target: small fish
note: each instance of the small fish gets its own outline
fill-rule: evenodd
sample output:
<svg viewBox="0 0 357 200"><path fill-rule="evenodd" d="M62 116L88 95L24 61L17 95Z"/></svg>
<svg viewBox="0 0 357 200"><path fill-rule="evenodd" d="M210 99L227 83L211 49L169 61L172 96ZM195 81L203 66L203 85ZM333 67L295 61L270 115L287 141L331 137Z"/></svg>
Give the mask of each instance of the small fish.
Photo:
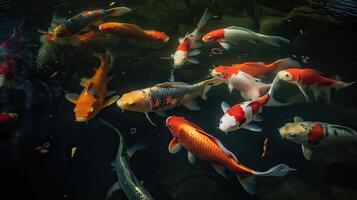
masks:
<svg viewBox="0 0 357 200"><path fill-rule="evenodd" d="M268 93L261 97L257 99L251 101L247 101L242 103L239 103L231 107L226 103L222 102L221 106L224 113L220 120L219 129L225 133L237 130L242 128L253 131L258 132L262 131L262 129L253 123L250 122L255 121L262 121L261 116L257 114L262 111L263 106L280 106L287 105L276 101L273 97L273 93L274 85L276 82L277 78L275 78L270 89Z"/></svg>
<svg viewBox="0 0 357 200"><path fill-rule="evenodd" d="M199 62L195 59L191 57L194 56L199 55L201 51L195 48L199 48L198 40L200 39L201 35L200 31L212 17L213 16L209 13L208 9L206 9L197 26L193 32L191 33L186 34L185 38L180 38L178 47L177 47L175 52L171 57L173 58L174 62L174 68L176 69L180 68L185 64L188 62L191 63L195 64L199 64Z"/></svg>
<svg viewBox="0 0 357 200"><path fill-rule="evenodd" d="M265 138L264 143L263 141L262 152L261 156L262 158L267 155L267 150L268 142L268 138Z"/></svg>
<svg viewBox="0 0 357 200"><path fill-rule="evenodd" d="M125 23L112 22L108 22L99 25L99 30L107 32L113 35L121 36L122 37L135 38L140 39L153 40L165 43L169 41L169 37L166 33L157 31L155 30L144 30L142 29L138 26L133 24Z"/></svg>
<svg viewBox="0 0 357 200"><path fill-rule="evenodd" d="M119 99L118 95L105 99L113 93L107 91L107 85L109 81L107 74L112 66L112 57L108 52L107 55L94 55L100 59L100 67L96 70L95 74L92 78L88 79L82 79L81 86L85 87L80 95L71 93L66 95L66 99L76 105L74 110L75 116L77 122L85 122L95 117L98 112L102 109L112 104Z"/></svg>
<svg viewBox="0 0 357 200"><path fill-rule="evenodd" d="M280 47L280 42L288 43L291 42L287 39L279 36L270 36L257 33L250 30L246 28L234 26L230 26L230 27L223 29L217 29L210 32L204 35L202 39L204 42L213 41L218 42L223 48L227 50L230 49L230 45L232 44L236 45L240 41L247 41L257 45L257 41L264 42L276 47Z"/></svg>
<svg viewBox="0 0 357 200"><path fill-rule="evenodd" d="M169 116L166 121L166 125L174 137L170 143L168 149L170 153L176 153L183 147L188 150L188 161L193 164L196 162L196 156L201 159L210 162L215 170L221 175L225 177L225 168L226 168L234 172L245 190L250 194L254 194L256 189L255 178L261 176L283 176L292 171L297 171L284 164L280 164L264 172L256 171L240 163L235 155L226 148L224 146L219 140L206 132L198 126L182 117L174 116Z"/></svg>
<svg viewBox="0 0 357 200"><path fill-rule="evenodd" d="M299 117L294 117L294 122L285 124L284 126L279 129L279 132L282 137L296 143L301 144L304 157L308 160L310 160L312 156L312 149L321 147L326 146L330 146L340 144L344 144L350 142L357 142L357 132L354 130L348 127L337 125L320 122L316 122L306 121Z"/></svg>
<svg viewBox="0 0 357 200"><path fill-rule="evenodd" d="M94 10L90 11L85 11L73 17L61 24L54 28L52 32L49 32L45 34L47 39L50 40L55 40L58 38L68 37L81 31L83 31L87 29L90 25L94 25L96 26L102 23L102 20L107 17L112 16L120 16L125 14L131 11L132 10L126 7L116 7L107 10L101 9Z"/></svg>
<svg viewBox="0 0 357 200"><path fill-rule="evenodd" d="M152 125L156 126L149 118L148 112L155 112L160 115L164 115L163 111L182 105L191 110L200 110L200 107L194 99L199 96L203 99L207 99L206 93L209 91L212 86L217 86L223 82L219 79L210 79L205 81L191 85L186 83L180 82L167 82L156 85L152 87L147 88L133 91L122 95L122 97L117 101L117 105L123 110L127 110L132 111L145 113L146 117Z"/></svg>
<svg viewBox="0 0 357 200"><path fill-rule="evenodd" d="M220 66L216 67L211 71L211 75L214 77L221 78L228 80L232 78L236 75L241 71L242 71L254 77L259 77L263 76L268 73L276 73L280 71L281 70L288 68L296 68L300 67L300 64L296 61L290 58L284 58L286 59L281 59L274 62L270 64L265 64L262 62L248 62L240 64L233 64L230 66Z"/></svg>
<svg viewBox="0 0 357 200"><path fill-rule="evenodd" d="M299 88L302 93L307 101L309 101L309 97L305 91L307 88L311 89L314 95L316 101L320 95L320 93L324 93L326 96L328 105L330 103L331 89L334 88L338 90L349 86L355 83L354 82L350 83L322 76L319 72L311 68L300 69L294 68L286 69L281 71L276 75L279 79L295 85Z"/></svg>
<svg viewBox="0 0 357 200"><path fill-rule="evenodd" d="M146 146L142 144L138 143L129 149L126 149L124 138L118 129L114 127L114 126L103 120L101 120L102 123L111 128L118 134L120 139L117 153L116 158L112 165L115 170L117 175L118 181L114 183L107 193L106 199L109 200L113 193L121 189L125 193L129 200L153 200L153 198L149 192L145 189L141 181L137 179L137 178L132 171L129 164L128 158L130 158L136 151L141 150L146 148Z"/></svg>

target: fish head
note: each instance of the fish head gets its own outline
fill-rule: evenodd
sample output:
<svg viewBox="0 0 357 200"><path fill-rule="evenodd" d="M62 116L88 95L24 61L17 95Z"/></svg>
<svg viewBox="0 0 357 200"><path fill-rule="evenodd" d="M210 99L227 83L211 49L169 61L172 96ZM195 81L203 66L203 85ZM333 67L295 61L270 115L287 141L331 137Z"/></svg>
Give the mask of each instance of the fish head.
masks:
<svg viewBox="0 0 357 200"><path fill-rule="evenodd" d="M91 94L91 93L86 91L81 94L76 102L76 105L74 110L75 114L76 121L79 122L86 122L95 117L95 116L99 111L101 107L100 98L95 95Z"/></svg>
<svg viewBox="0 0 357 200"><path fill-rule="evenodd" d="M214 67L216 68L211 71L211 76L216 78L227 79L229 78L228 70L227 68L229 67L223 66L217 66L219 67Z"/></svg>
<svg viewBox="0 0 357 200"><path fill-rule="evenodd" d="M181 67L187 62L188 58L188 52L179 50L177 51L176 51L173 57L174 62L174 66L175 68L179 68Z"/></svg>
<svg viewBox="0 0 357 200"><path fill-rule="evenodd" d="M100 24L98 28L100 31L112 31L116 29L120 24L120 23L111 22L107 22L107 23Z"/></svg>
<svg viewBox="0 0 357 200"><path fill-rule="evenodd" d="M282 138L288 139L290 141L300 144L308 144L308 134L311 127L311 126L309 123L305 122L295 122L291 123L288 123L279 129L279 132Z"/></svg>
<svg viewBox="0 0 357 200"><path fill-rule="evenodd" d="M174 116L169 116L166 120L166 125L170 131L172 133L173 137L178 137L180 132L180 128L181 124L186 122L186 119L184 117Z"/></svg>
<svg viewBox="0 0 357 200"><path fill-rule="evenodd" d="M69 32L63 24L61 24L54 28L53 33L55 37L54 38L54 39L68 36L71 34Z"/></svg>
<svg viewBox="0 0 357 200"><path fill-rule="evenodd" d="M236 118L228 113L225 113L221 118L219 122L219 129L224 132L226 133L239 129L240 125L239 121L235 119Z"/></svg>
<svg viewBox="0 0 357 200"><path fill-rule="evenodd" d="M225 35L224 29L217 29L215 30L214 30L204 35L202 39L205 42L214 41L218 41L224 38L224 33Z"/></svg>
<svg viewBox="0 0 357 200"><path fill-rule="evenodd" d="M277 75L278 79L281 80L288 82L290 82L294 81L294 78L292 73L291 73L287 70L283 70L277 73Z"/></svg>
<svg viewBox="0 0 357 200"><path fill-rule="evenodd" d="M126 110L138 112L147 112L151 111L151 104L149 96L147 91L143 90L136 90L122 95L122 97L117 101L117 105L123 110Z"/></svg>

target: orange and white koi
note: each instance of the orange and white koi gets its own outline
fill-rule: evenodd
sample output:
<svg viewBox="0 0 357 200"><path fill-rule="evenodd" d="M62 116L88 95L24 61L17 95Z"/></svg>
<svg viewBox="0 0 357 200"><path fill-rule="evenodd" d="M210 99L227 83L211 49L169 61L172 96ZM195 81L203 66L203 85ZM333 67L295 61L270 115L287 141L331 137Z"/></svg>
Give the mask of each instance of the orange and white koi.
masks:
<svg viewBox="0 0 357 200"><path fill-rule="evenodd" d="M112 22L108 22L99 25L99 30L107 32L113 35L117 35L117 36L133 38L140 39L153 40L165 43L169 41L169 37L166 33L154 30L144 30L142 29L138 26L133 24L125 23Z"/></svg>
<svg viewBox="0 0 357 200"><path fill-rule="evenodd" d="M176 69L180 68L185 64L188 62L191 63L196 64L200 63L195 59L191 57L194 56L199 55L201 51L198 49L194 49L199 47L198 41L201 37L201 32L200 34L201 29L205 26L208 21L213 16L209 13L208 9L206 9L197 26L193 32L191 33L186 34L184 38L180 38L178 47L177 47L175 52L171 57L173 58L174 62L174 68Z"/></svg>
<svg viewBox="0 0 357 200"><path fill-rule="evenodd" d="M117 104L123 111L126 110L145 113L146 117L152 125L156 126L149 118L148 112L155 112L160 115L165 115L163 111L182 105L191 110L200 110L200 107L194 99L199 96L203 99L207 99L206 93L210 90L212 86L220 85L223 82L219 79L210 79L191 85L186 83L180 82L167 82L156 85L148 88L137 90L132 91L123 95L117 102Z"/></svg>
<svg viewBox="0 0 357 200"><path fill-rule="evenodd" d="M263 121L259 114L264 106L278 106L287 105L276 101L273 97L273 93L274 85L277 79L275 78L269 91L266 95L254 100L241 103L239 103L231 107L226 103L222 102L221 106L224 113L220 120L219 129L225 133L237 130L243 128L249 130L259 132L263 130L256 125L250 122L255 121Z"/></svg>
<svg viewBox="0 0 357 200"><path fill-rule="evenodd" d="M90 25L97 25L101 24L103 19L110 16L120 16L125 14L131 11L132 10L126 7L116 7L107 10L101 9L99 9L91 11L85 11L69 19L62 24L61 24L54 28L52 32L45 33L45 37L47 41L48 40L53 41L58 39L59 38L69 37L81 31L83 31L87 29Z"/></svg>
<svg viewBox="0 0 357 200"><path fill-rule="evenodd" d="M299 117L294 117L294 122L290 123L287 123L282 127L278 130L283 139L284 138L296 143L301 144L304 157L308 160L310 160L312 156L312 149L315 148L334 145L339 144L343 144L351 142L357 142L357 132L354 130L348 127L320 122L316 122L306 121Z"/></svg>
<svg viewBox="0 0 357 200"><path fill-rule="evenodd" d="M204 42L213 41L215 41L219 43L223 48L228 50L230 48L230 44L236 44L241 41L247 41L257 45L257 41L267 43L271 45L276 47L280 47L280 42L288 43L291 42L287 39L279 36L270 36L257 33L250 30L246 28L234 26L230 26L230 27L223 29L217 29L210 32L206 34L202 38Z"/></svg>
<svg viewBox="0 0 357 200"><path fill-rule="evenodd" d="M250 194L254 194L256 189L255 179L259 176L276 176L280 177L285 175L291 171L297 171L284 164L280 164L266 171L262 172L256 171L240 163L235 155L225 147L218 139L207 133L198 126L182 117L174 116L169 116L166 121L166 125L174 137L170 143L168 148L170 153L176 153L183 147L188 150L188 161L193 164L196 162L196 156L201 159L210 162L215 170L220 174L225 177L225 168L226 168L234 172L244 189Z"/></svg>
<svg viewBox="0 0 357 200"><path fill-rule="evenodd" d="M330 78L325 77L319 74L319 72L311 68L300 69L294 68L290 69L286 69L281 71L276 75L279 79L298 86L298 87L305 97L307 102L309 101L309 97L305 91L307 88L311 89L313 93L316 101L317 100L321 92L326 93L327 103L330 103L331 89L334 88L338 90L349 86L354 83L349 83L342 81Z"/></svg>
<svg viewBox="0 0 357 200"><path fill-rule="evenodd" d="M112 62L111 55L107 54L106 56L102 55L96 55L100 60L100 67L96 70L95 74L92 78L88 79L82 79L81 86L85 87L80 95L72 93L66 95L66 99L75 104L76 105L74 110L75 116L77 122L85 122L95 117L98 112L102 109L112 104L119 99L118 95L113 96L107 99L105 98L113 93L107 91L107 86L109 79L107 75L112 66Z"/></svg>

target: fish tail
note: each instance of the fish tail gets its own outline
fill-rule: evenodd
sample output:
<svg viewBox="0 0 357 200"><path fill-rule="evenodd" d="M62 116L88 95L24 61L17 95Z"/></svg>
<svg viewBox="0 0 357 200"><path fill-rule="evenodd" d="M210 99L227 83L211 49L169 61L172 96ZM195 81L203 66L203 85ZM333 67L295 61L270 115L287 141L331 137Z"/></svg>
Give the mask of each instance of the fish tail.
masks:
<svg viewBox="0 0 357 200"><path fill-rule="evenodd" d="M127 13L131 12L131 9L126 7L114 7L116 8L112 8L108 10L110 14L110 16L121 16Z"/></svg>
<svg viewBox="0 0 357 200"><path fill-rule="evenodd" d="M144 32L151 38L158 41L165 42L165 43L169 41L170 38L169 37L165 32L161 32L153 30L145 30Z"/></svg>
<svg viewBox="0 0 357 200"><path fill-rule="evenodd" d="M200 87L202 87L202 91L201 96L202 99L207 100L207 93L212 87L213 86L217 86L223 83L224 81L224 80L216 78L211 78L213 79L209 79L201 82L197 84Z"/></svg>
<svg viewBox="0 0 357 200"><path fill-rule="evenodd" d="M297 171L297 170L288 166L284 164L280 164L273 167L268 170L263 172L257 171L252 171L252 173L250 174L245 174L247 173L241 174L242 173L237 173L237 177L243 188L250 194L255 194L256 188L256 177L265 176L271 176L280 177L284 176L291 171Z"/></svg>
<svg viewBox="0 0 357 200"><path fill-rule="evenodd" d="M337 90L339 90L346 87L353 85L355 82L346 82L339 80L338 79L334 85L334 88Z"/></svg>
<svg viewBox="0 0 357 200"><path fill-rule="evenodd" d="M112 53L108 50L104 53L106 54L100 53L95 53L92 55L100 60L100 67L104 66L105 67L109 70L112 68L113 64L113 62L114 58Z"/></svg>
<svg viewBox="0 0 357 200"><path fill-rule="evenodd" d="M123 137L120 131L115 127L106 121L101 118L99 118L101 122L102 123L108 127L113 129L118 135L120 139L121 142Z"/></svg>
<svg viewBox="0 0 357 200"><path fill-rule="evenodd" d="M299 62L295 60L291 59L293 58L288 57L288 58L281 59L274 62L268 65L268 69L269 67L271 71L278 72L281 70L288 68L300 68L301 66Z"/></svg>
<svg viewBox="0 0 357 200"><path fill-rule="evenodd" d="M271 45L276 47L280 47L281 46L280 43L282 42L286 43L290 43L291 42L287 39L283 37L277 36L268 36L259 34L259 36L260 40Z"/></svg>
<svg viewBox="0 0 357 200"><path fill-rule="evenodd" d="M207 7L205 10L205 11L198 24L197 27L198 30L201 30L213 16L209 11Z"/></svg>

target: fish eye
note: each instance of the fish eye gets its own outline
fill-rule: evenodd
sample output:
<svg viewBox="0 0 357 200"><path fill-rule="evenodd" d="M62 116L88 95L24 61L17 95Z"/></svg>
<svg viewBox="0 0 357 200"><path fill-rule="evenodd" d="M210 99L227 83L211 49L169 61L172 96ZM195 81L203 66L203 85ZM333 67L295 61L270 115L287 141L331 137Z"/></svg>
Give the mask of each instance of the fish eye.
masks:
<svg viewBox="0 0 357 200"><path fill-rule="evenodd" d="M288 78L291 76L288 74L286 74L285 77Z"/></svg>
<svg viewBox="0 0 357 200"><path fill-rule="evenodd" d="M290 136L293 137L297 137L297 134L295 134L291 133Z"/></svg>
<svg viewBox="0 0 357 200"><path fill-rule="evenodd" d="M130 105L128 106L134 106L136 104L133 102L128 104Z"/></svg>
<svg viewBox="0 0 357 200"><path fill-rule="evenodd" d="M223 123L221 119L220 122L221 125Z"/></svg>
<svg viewBox="0 0 357 200"><path fill-rule="evenodd" d="M94 107L90 108L90 113L93 113L94 112L94 108L92 108Z"/></svg>
<svg viewBox="0 0 357 200"><path fill-rule="evenodd" d="M193 36L193 34L190 34L189 37L192 38Z"/></svg>

